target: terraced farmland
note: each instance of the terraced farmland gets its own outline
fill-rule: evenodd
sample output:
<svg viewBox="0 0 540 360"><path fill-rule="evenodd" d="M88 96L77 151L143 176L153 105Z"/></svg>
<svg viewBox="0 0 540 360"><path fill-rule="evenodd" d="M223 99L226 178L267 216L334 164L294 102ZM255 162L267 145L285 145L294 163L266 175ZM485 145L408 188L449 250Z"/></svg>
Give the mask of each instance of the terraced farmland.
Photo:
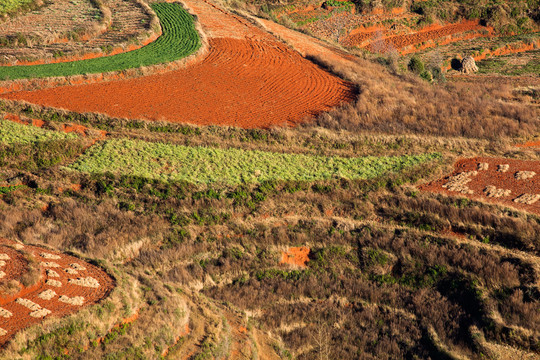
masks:
<svg viewBox="0 0 540 360"><path fill-rule="evenodd" d="M0 80L6 80L67 76L107 72L111 72L169 62L183 58L197 50L201 44L193 23L192 17L178 4L157 3L152 5L160 19L163 31L163 35L155 41L137 50L107 57L72 62L26 66L9 66L0 67Z"/></svg>
<svg viewBox="0 0 540 360"><path fill-rule="evenodd" d="M350 179L368 179L399 171L421 163L439 158L440 154L431 154L416 156L388 157L378 158L374 157L356 158L320 157L231 149L225 150L201 147L197 148L126 140L110 140L89 149L75 164L68 166L72 169L93 174L109 172L119 175L124 175L164 181L185 182L196 184L236 185L246 183L281 180L286 181L313 181L339 178Z"/></svg>
<svg viewBox="0 0 540 360"><path fill-rule="evenodd" d="M0 82L0 359L538 359L540 354L540 132L536 51L485 63L493 74L520 70L519 76L446 73L446 59L472 55L476 59L535 48L538 34L481 37L483 28L525 32L537 25L539 0L482 3L487 12L474 15L478 4L448 1L295 3L279 9L281 20L301 21L326 41L259 17L272 13L275 2L183 0L189 14L177 3L160 3L160 0L108 0L105 5L122 4L139 10L121 12L130 29L143 29L149 2L163 21L164 36L150 46L122 55L150 59L149 47L164 65L103 74L21 79ZM336 45L350 29L392 37L403 51L423 51L412 60L395 52L375 54ZM183 62L166 51L201 50ZM87 61L55 65L84 67ZM99 60L114 62L128 57L110 57ZM453 42L469 35L476 38L466 42ZM429 38L452 42L444 47Z"/></svg>
<svg viewBox="0 0 540 360"><path fill-rule="evenodd" d="M38 128L31 126L26 126L10 121L0 120L0 142L7 145L18 144L29 144L46 141L75 139L77 136L73 134L67 134Z"/></svg>

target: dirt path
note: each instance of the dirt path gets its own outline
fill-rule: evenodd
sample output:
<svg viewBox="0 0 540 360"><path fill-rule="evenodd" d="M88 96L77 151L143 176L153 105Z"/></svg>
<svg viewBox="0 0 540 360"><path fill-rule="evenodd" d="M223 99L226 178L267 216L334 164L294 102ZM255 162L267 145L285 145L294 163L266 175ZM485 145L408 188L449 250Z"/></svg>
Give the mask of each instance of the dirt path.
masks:
<svg viewBox="0 0 540 360"><path fill-rule="evenodd" d="M79 112L97 112L116 117L137 118L204 125L218 124L249 128L294 124L328 110L344 102L353 101L355 94L353 86L318 67L287 46L242 18L229 13L209 2L197 0L187 0L186 5L196 13L209 42L210 48L208 55L200 62L184 69L134 79L76 86L68 86L35 91L15 92L1 96L15 100L24 100L42 105L68 109Z"/></svg>
<svg viewBox="0 0 540 360"><path fill-rule="evenodd" d="M0 239L0 271L2 285L11 289L2 292L0 296L0 347L8 341L19 331L31 325L41 322L51 316L63 316L77 311L83 307L97 302L107 296L114 286L114 280L101 269L74 257L35 246L17 244L4 239ZM20 281L25 277L29 276L29 264L35 264L34 275L35 280L26 286L21 285Z"/></svg>

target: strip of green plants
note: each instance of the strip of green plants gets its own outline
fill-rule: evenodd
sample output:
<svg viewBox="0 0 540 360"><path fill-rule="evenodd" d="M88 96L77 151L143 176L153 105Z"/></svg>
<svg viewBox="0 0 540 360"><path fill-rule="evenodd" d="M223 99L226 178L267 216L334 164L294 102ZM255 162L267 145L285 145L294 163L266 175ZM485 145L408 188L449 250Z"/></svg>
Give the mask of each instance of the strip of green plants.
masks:
<svg viewBox="0 0 540 360"><path fill-rule="evenodd" d="M5 120L0 120L0 143L5 145L18 144L31 144L41 142L45 142L57 140L73 140L78 138L76 134L58 132L44 129L33 126L28 126Z"/></svg>
<svg viewBox="0 0 540 360"><path fill-rule="evenodd" d="M536 50L531 52L523 53L522 55L526 61L525 64L519 65L515 65L508 61L508 59L512 59L515 55L498 58L493 58L482 61L478 63L479 73L489 74L490 73L496 73L514 76L528 74L540 74L540 51ZM526 55L530 55L530 59L525 58Z"/></svg>
<svg viewBox="0 0 540 360"><path fill-rule="evenodd" d="M29 4L33 2L33 0L2 0L0 3L0 15L13 12L15 10L25 5Z"/></svg>
<svg viewBox="0 0 540 360"><path fill-rule="evenodd" d="M96 73L110 72L170 62L183 58L194 52L200 47L201 43L194 25L192 16L177 3L154 3L152 7L160 20L163 34L157 40L137 50L123 53L117 55L80 61L29 66L8 66L0 67L0 80L8 80L28 78L39 78L61 76L67 76Z"/></svg>
<svg viewBox="0 0 540 360"><path fill-rule="evenodd" d="M195 184L216 184L233 185L277 180L296 181L311 181L342 178L347 179L368 179L394 172L440 157L438 153L409 156L349 158L277 153L253 150L227 149L204 147L192 147L124 139L115 139L106 141L92 147L77 161L67 168L86 173L95 174L111 172L115 174L136 176L165 181L184 181Z"/></svg>

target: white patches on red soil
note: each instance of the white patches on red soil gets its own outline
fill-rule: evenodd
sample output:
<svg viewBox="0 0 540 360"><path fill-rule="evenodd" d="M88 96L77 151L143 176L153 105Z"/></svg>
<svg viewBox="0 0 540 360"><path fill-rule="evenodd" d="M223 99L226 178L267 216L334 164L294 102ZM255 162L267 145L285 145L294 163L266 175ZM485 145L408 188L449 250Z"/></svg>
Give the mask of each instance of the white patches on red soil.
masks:
<svg viewBox="0 0 540 360"><path fill-rule="evenodd" d="M87 277L85 278L69 279L68 282L76 285L85 287L96 288L100 286L98 281L95 279L91 277Z"/></svg>
<svg viewBox="0 0 540 360"><path fill-rule="evenodd" d="M42 292L37 296L40 298L46 300L50 300L56 296L57 295L55 291L51 289L49 289Z"/></svg>
<svg viewBox="0 0 540 360"><path fill-rule="evenodd" d="M0 293L0 347L14 336L16 332L29 326L40 322L45 318L53 316L63 316L78 311L80 307L95 303L107 296L114 286L114 281L101 269L95 266L84 262L72 256L47 250L36 246L24 245L24 253L15 249L14 243L4 239L0 239L0 258L7 263L2 268L5 272L5 276L2 282L8 282L18 284L19 290L13 294ZM29 269L30 260L40 265L37 280L27 287L20 284L19 280ZM71 274L72 270L78 274Z"/></svg>
<svg viewBox="0 0 540 360"><path fill-rule="evenodd" d="M526 161L510 159L503 159L478 157L469 159L462 159L456 162L454 171L451 175L420 187L424 190L435 192L447 193L451 195L462 194L472 198L519 208L534 213L540 214L540 178L535 175L540 172L540 161ZM486 170L479 170L481 168Z"/></svg>
<svg viewBox="0 0 540 360"><path fill-rule="evenodd" d="M462 193L463 194L472 194L475 192L466 185L474 179L471 178L475 176L479 173L476 171L470 171L468 172L462 172L450 177L449 177L448 181L441 187L448 189L449 191Z"/></svg>

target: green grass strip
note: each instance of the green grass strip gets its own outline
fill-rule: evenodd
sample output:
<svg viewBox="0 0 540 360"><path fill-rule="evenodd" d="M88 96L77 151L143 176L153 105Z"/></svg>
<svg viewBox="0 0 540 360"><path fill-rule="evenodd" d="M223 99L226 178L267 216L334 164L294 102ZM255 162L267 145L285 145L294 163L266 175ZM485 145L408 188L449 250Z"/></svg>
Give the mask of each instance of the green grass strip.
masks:
<svg viewBox="0 0 540 360"><path fill-rule="evenodd" d="M188 13L177 3L156 3L151 5L160 20L163 33L157 40L139 49L115 55L79 61L28 66L6 66L0 67L0 80L65 76L116 71L170 62L183 58L196 51L201 45L199 37L194 25L192 16Z"/></svg>
<svg viewBox="0 0 540 360"><path fill-rule="evenodd" d="M18 8L22 6L26 5L32 2L32 0L0 0L0 15L12 12Z"/></svg>
<svg viewBox="0 0 540 360"><path fill-rule="evenodd" d="M70 133L64 133L43 129L33 126L24 125L9 121L0 120L0 143L8 145L15 144L30 144L38 142L43 142L47 141L76 139L77 135Z"/></svg>
<svg viewBox="0 0 540 360"><path fill-rule="evenodd" d="M440 157L438 153L412 156L347 158L277 153L253 150L227 149L200 147L190 147L159 143L151 143L137 140L113 139L93 146L76 162L68 167L73 170L94 174L110 172L120 175L129 175L165 181L185 181L196 184L210 184L215 183L229 185L258 182L268 180L282 180L311 181L337 178L356 179L368 179L392 172L397 172L405 168Z"/></svg>

